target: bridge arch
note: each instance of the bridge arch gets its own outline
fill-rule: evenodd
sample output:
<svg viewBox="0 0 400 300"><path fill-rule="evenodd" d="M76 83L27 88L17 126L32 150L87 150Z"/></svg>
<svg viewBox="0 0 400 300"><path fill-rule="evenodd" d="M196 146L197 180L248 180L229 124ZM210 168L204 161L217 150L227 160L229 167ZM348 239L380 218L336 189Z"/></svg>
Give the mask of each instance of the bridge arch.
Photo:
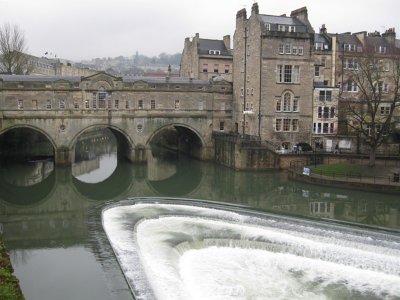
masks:
<svg viewBox="0 0 400 300"><path fill-rule="evenodd" d="M135 161L135 144L131 137L127 132L120 128L116 126L109 124L94 124L81 129L72 138L69 143L69 149L74 150L77 142L80 136L89 130L94 129L109 129L113 133L116 138L118 147L118 155L126 158L131 161Z"/></svg>
<svg viewBox="0 0 400 300"><path fill-rule="evenodd" d="M163 131L173 128L176 132L177 136L177 140L176 150L178 151L187 153L190 156L201 159L203 158L206 147L207 149L207 144L204 138L197 129L187 124L178 122L172 122L174 123L165 124L159 127L150 134L146 142L146 148L150 150L152 146L156 142L158 137L162 136Z"/></svg>
<svg viewBox="0 0 400 300"><path fill-rule="evenodd" d="M4 128L1 130L0 131L0 136L11 130L16 129L25 128L29 129L34 130L40 133L47 138L47 139L51 144L54 150L58 149L55 141L53 137L47 132L39 127L28 124L17 124L12 126Z"/></svg>
<svg viewBox="0 0 400 300"><path fill-rule="evenodd" d="M201 142L202 146L206 146L206 143L204 139L198 130L191 126L187 124L176 122L168 124L166 124L161 126L154 131L152 132L154 133L150 134L147 140L146 145L147 147L151 145L150 144L151 141L154 137L155 136L163 130L167 128L174 127L178 127L185 128L191 131L196 134L196 135L199 139Z"/></svg>

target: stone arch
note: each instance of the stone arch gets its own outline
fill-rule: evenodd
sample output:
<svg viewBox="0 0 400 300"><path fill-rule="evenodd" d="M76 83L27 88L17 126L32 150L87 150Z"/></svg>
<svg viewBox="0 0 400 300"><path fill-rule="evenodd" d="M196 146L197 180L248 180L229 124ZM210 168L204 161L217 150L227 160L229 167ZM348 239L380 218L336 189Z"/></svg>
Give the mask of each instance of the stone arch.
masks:
<svg viewBox="0 0 400 300"><path fill-rule="evenodd" d="M148 138L146 142L146 147L149 147L151 141L154 137L156 135L164 129L170 127L182 127L188 129L194 133L198 137L201 142L202 146L206 146L206 144L205 140L201 134L196 129L189 125L182 123L169 123L171 124L166 124L161 126L151 133Z"/></svg>
<svg viewBox="0 0 400 300"><path fill-rule="evenodd" d="M4 128L5 129L0 130L0 135L1 135L10 130L15 129L22 128L26 128L34 130L41 133L42 134L46 137L53 147L54 150L58 149L55 141L51 135L42 129L38 127L27 124L18 124L13 126Z"/></svg>
<svg viewBox="0 0 400 300"><path fill-rule="evenodd" d="M131 148L133 149L135 145L134 141L131 139L130 135L123 130L116 126L108 124L95 124L86 127L82 129L74 135L70 142L69 147L71 150L75 146L77 139L86 131L90 129L99 128L108 128L121 134L128 142Z"/></svg>
<svg viewBox="0 0 400 300"><path fill-rule="evenodd" d="M117 148L118 156L123 157L127 159L132 162L141 161L140 158L142 155L138 154L135 143L129 134L124 130L116 126L109 124L99 123L101 124L94 124L83 128L76 133L70 141L68 147L72 153L73 157L70 162L73 163L75 159L75 155L74 150L78 139L84 132L88 130L97 128L101 129L107 128L111 130L115 136L117 141Z"/></svg>

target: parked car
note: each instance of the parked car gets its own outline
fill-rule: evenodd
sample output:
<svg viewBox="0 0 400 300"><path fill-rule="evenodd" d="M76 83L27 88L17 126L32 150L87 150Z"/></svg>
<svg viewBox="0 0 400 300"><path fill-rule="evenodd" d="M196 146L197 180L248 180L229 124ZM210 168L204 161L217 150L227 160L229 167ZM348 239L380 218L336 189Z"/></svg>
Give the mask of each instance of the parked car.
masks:
<svg viewBox="0 0 400 300"><path fill-rule="evenodd" d="M305 143L301 142L303 143L298 143L296 144L296 148L298 152L308 152L313 151L312 147L307 143Z"/></svg>

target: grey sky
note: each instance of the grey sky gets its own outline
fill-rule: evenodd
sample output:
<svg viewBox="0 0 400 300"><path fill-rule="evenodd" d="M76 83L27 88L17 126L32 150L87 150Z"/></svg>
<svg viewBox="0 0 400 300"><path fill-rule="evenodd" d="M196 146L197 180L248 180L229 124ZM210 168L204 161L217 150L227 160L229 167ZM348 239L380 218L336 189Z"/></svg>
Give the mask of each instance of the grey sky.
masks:
<svg viewBox="0 0 400 300"><path fill-rule="evenodd" d="M29 52L34 55L41 56L47 51L57 55L57 57L78 61L97 57L131 56L136 52L150 56L165 52L172 54L183 50L184 37L192 37L197 31L201 38L220 39L227 34L233 35L235 27L235 17L238 10L246 7L249 15L253 1L248 0L80 0L0 0L0 24L7 22L18 25L24 32L28 42ZM324 23L329 32L383 31L388 28L395 27L397 32L400 32L400 0L258 0L260 13L265 14L280 15L307 5L310 21L316 31Z"/></svg>

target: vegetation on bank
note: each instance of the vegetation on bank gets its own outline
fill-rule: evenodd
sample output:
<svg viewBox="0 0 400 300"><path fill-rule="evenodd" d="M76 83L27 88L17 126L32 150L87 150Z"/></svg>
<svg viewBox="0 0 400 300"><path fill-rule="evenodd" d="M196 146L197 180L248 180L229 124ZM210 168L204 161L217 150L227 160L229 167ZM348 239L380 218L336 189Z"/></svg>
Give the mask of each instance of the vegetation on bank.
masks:
<svg viewBox="0 0 400 300"><path fill-rule="evenodd" d="M18 279L13 275L13 268L10 261L9 257L0 236L0 299L5 300L21 300L25 299L20 288Z"/></svg>
<svg viewBox="0 0 400 300"><path fill-rule="evenodd" d="M329 174L355 176L386 176L391 173L388 171L388 167L382 166L369 167L368 165L362 165L346 163L342 163L338 164L322 164L312 168L313 173L322 174Z"/></svg>

